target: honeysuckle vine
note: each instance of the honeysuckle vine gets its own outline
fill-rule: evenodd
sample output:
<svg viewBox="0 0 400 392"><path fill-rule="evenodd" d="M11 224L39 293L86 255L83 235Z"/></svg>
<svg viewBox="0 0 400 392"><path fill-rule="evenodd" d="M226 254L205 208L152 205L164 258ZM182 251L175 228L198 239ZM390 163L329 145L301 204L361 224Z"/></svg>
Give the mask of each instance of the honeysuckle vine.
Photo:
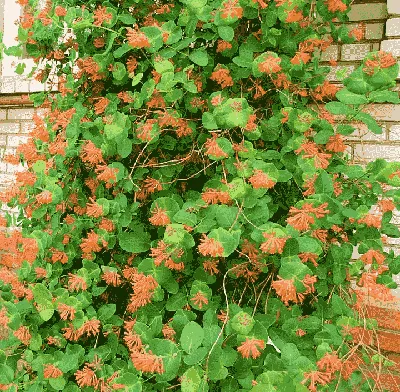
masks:
<svg viewBox="0 0 400 392"><path fill-rule="evenodd" d="M321 63L321 55L332 43L351 43L364 38L362 26L349 31L345 24L351 6L349 0L182 0L175 2L136 0L98 2L54 1L18 0L23 9L16 47L3 48L6 55L20 56L24 48L37 65L32 71L16 63L16 73L29 73L49 86L47 91L29 95L37 111L29 140L3 159L10 165L24 164L25 168L0 196L1 201L19 212L0 216L0 367L0 389L12 391L198 391L373 391L375 379L365 382L365 375L389 372L392 364L372 341L377 321L365 318L363 308L366 298L391 301L392 275L400 272L400 258L384 246L390 238L400 238L400 231L390 222L394 209L399 207L400 163L379 159L363 167L350 162L343 139L363 122L373 134L383 131L366 109L370 103L399 103L398 93L393 90L399 67L391 54L380 51L368 54L360 66L338 86L326 79L331 67ZM371 336L370 343L360 339L364 327ZM355 247L361 257L352 260Z"/></svg>

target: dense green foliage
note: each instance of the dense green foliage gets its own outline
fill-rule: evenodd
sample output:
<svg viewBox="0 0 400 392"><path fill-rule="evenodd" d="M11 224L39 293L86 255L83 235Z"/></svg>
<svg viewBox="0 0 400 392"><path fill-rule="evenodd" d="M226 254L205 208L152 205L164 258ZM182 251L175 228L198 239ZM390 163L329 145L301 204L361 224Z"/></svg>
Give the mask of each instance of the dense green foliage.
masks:
<svg viewBox="0 0 400 392"><path fill-rule="evenodd" d="M325 80L330 67L320 65L320 55L333 42L351 43L356 39L341 22L346 22L350 0L182 0L172 3L134 0L101 2L70 0L48 2L42 11L35 0L26 0L19 30L19 45L5 49L6 54L20 55L23 45L39 66L31 73L42 82L58 80L58 90L30 95L43 117L36 116L30 140L7 162L23 162L28 170L17 175L16 183L0 196L2 201L19 209L17 218L7 213L0 221L3 227L18 225L21 230L1 233L0 306L0 385L2 390L19 391L178 391L370 391L374 386L364 382L360 367L375 362L384 367L391 364L372 347L354 344L352 336L358 327L376 328L376 321L365 319L352 309L362 306L364 295L389 300L393 273L400 273L400 258L383 250L386 237L400 237L399 229L390 223L393 209L400 206L400 192L392 187L400 186L400 164L378 160L364 167L349 164L342 135L354 133L356 123L363 123L375 134L383 130L364 109L369 102L399 102L398 93L391 91L399 68L390 53L370 53L361 66L346 79L342 90ZM357 246L361 257L352 261L353 247ZM351 281L358 283L357 295L350 289ZM15 71L28 72L21 63Z"/></svg>

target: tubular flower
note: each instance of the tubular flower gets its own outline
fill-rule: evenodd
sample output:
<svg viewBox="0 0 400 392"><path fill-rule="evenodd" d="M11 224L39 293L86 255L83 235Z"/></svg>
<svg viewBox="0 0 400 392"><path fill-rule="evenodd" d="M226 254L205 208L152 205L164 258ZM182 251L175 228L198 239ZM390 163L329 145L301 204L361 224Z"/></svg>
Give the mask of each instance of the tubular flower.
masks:
<svg viewBox="0 0 400 392"><path fill-rule="evenodd" d="M203 201L209 204L216 204L220 203L223 204L227 204L231 202L232 200L228 192L209 188L205 188L207 189L202 193L201 197Z"/></svg>
<svg viewBox="0 0 400 392"><path fill-rule="evenodd" d="M217 134L213 134L213 137L208 139L207 140L204 144L206 148L205 154L210 155L212 155L218 158L227 158L228 154L218 145L217 140L218 139Z"/></svg>
<svg viewBox="0 0 400 392"><path fill-rule="evenodd" d="M80 276L72 274L73 273L68 273L69 279L68 283L67 288L69 291L77 291L81 290L83 291L87 290L87 284L84 278Z"/></svg>
<svg viewBox="0 0 400 392"><path fill-rule="evenodd" d="M83 145L80 154L82 161L88 163L92 165L96 165L100 163L104 163L104 162L101 149L96 147L94 143L90 140L86 140Z"/></svg>
<svg viewBox="0 0 400 392"><path fill-rule="evenodd" d="M209 301L208 300L206 296L204 295L202 291L198 291L195 296L191 298L191 301L193 301L193 303L201 309L202 309L204 303L205 304L207 305Z"/></svg>
<svg viewBox="0 0 400 392"><path fill-rule="evenodd" d="M103 215L103 207L95 202L92 197L91 199L90 197L91 203L87 203L87 207L86 212L87 215L92 217L97 218Z"/></svg>
<svg viewBox="0 0 400 392"><path fill-rule="evenodd" d="M372 249L370 249L359 258L366 264L372 264L374 260L375 260L377 264L381 265L383 264L385 260L385 256L380 252L376 250Z"/></svg>
<svg viewBox="0 0 400 392"><path fill-rule="evenodd" d="M254 189L269 189L273 187L277 183L269 177L266 173L261 170L255 170L253 175L249 178L249 181L252 185Z"/></svg>
<svg viewBox="0 0 400 392"><path fill-rule="evenodd" d="M265 348L265 344L264 340L258 339L252 339L246 338L246 341L243 343L238 347L237 346L237 351L241 354L243 358L249 358L250 356L254 359L258 358L261 354L261 352L257 350L259 349L263 350Z"/></svg>
<svg viewBox="0 0 400 392"><path fill-rule="evenodd" d="M348 6L341 1L343 0L326 0L325 3L327 6L329 11L333 13L339 11L339 12L343 12L346 11L347 7Z"/></svg>
<svg viewBox="0 0 400 392"><path fill-rule="evenodd" d="M118 272L108 270L103 273L101 278L109 285L115 287L117 287L121 285L121 278Z"/></svg>
<svg viewBox="0 0 400 392"><path fill-rule="evenodd" d="M21 326L19 329L14 332L14 336L21 341L24 345L28 346L32 337L32 336L29 331L28 327L24 326Z"/></svg>
<svg viewBox="0 0 400 392"><path fill-rule="evenodd" d="M144 48L149 47L151 46L149 41L146 35L142 32L133 30L134 29L128 29L127 37L128 43L131 46L135 48Z"/></svg>
<svg viewBox="0 0 400 392"><path fill-rule="evenodd" d="M318 267L317 259L319 258L318 254L308 252L305 252L298 254L299 257L303 263L305 263L309 261L316 267Z"/></svg>
<svg viewBox="0 0 400 392"><path fill-rule="evenodd" d="M44 372L44 378L48 379L49 378L57 378L62 376L63 374L63 372L58 368L52 364L45 364L44 367L43 374Z"/></svg>
<svg viewBox="0 0 400 392"><path fill-rule="evenodd" d="M315 220L312 216L310 216L308 212L301 209L298 209L292 206L291 208L290 206L289 214L293 216L287 218L286 221L290 225L297 230L302 231L308 230L310 226L310 224L314 224Z"/></svg>
<svg viewBox="0 0 400 392"><path fill-rule="evenodd" d="M100 325L101 325L100 321L96 319L92 319L85 322L77 331L79 335L87 334L87 336L92 336L90 335L96 336L100 331Z"/></svg>
<svg viewBox="0 0 400 392"><path fill-rule="evenodd" d="M46 204L50 204L52 201L52 194L50 191L46 190L38 194L35 198L39 205Z"/></svg>
<svg viewBox="0 0 400 392"><path fill-rule="evenodd" d="M271 55L263 61L262 62L258 64L258 70L261 72L269 74L273 74L281 71L282 69L280 65L281 61L282 60L278 57L274 57Z"/></svg>
<svg viewBox="0 0 400 392"><path fill-rule="evenodd" d="M74 307L61 303L59 303L57 308L59 312L61 320L74 320L75 316L76 309Z"/></svg>
<svg viewBox="0 0 400 392"><path fill-rule="evenodd" d="M150 223L155 226L163 226L167 225L171 223L169 216L166 213L166 209L161 208L157 205L156 207L152 213L153 215L149 219Z"/></svg>
<svg viewBox="0 0 400 392"><path fill-rule="evenodd" d="M310 371L312 372L304 373L304 378L302 382L300 383L305 384L310 381L310 384L308 388L311 392L316 392L317 390L317 383L321 385L325 385L331 381L333 377L331 373L326 373L318 371Z"/></svg>
<svg viewBox="0 0 400 392"><path fill-rule="evenodd" d="M328 373L334 373L335 371L339 371L342 367L342 362L338 357L336 353L326 353L317 363L319 370L324 371Z"/></svg>
<svg viewBox="0 0 400 392"><path fill-rule="evenodd" d="M221 243L213 238L210 238L203 234L203 238L201 239L201 243L198 247L199 253L203 255L203 256L222 257L223 255L224 249Z"/></svg>
<svg viewBox="0 0 400 392"><path fill-rule="evenodd" d="M146 353L135 352L131 353L131 359L135 368L140 371L144 372L153 373L163 374L165 372L163 364L162 358L158 356L152 354L150 350Z"/></svg>
<svg viewBox="0 0 400 392"><path fill-rule="evenodd" d="M275 289L276 293L280 298L283 303L287 306L288 306L290 300L291 301L297 304L298 301L296 289L293 279L282 279L282 278L278 276L279 280L272 282L271 287Z"/></svg>
<svg viewBox="0 0 400 392"><path fill-rule="evenodd" d="M210 79L220 84L221 88L223 89L230 86L233 86L234 84L232 77L230 75L230 70L225 68L220 67L217 69L211 74Z"/></svg>
<svg viewBox="0 0 400 392"><path fill-rule="evenodd" d="M80 388L89 387L93 387L96 389L99 382L99 381L94 371L87 366L86 366L82 369L84 370L79 370L74 374L75 376L76 382Z"/></svg>
<svg viewBox="0 0 400 392"><path fill-rule="evenodd" d="M97 6L99 7L93 12L94 18L94 22L92 23L96 26L101 26L104 22L108 22L111 21L112 17L112 15L111 13L107 13L107 11L106 7L101 6Z"/></svg>
<svg viewBox="0 0 400 392"><path fill-rule="evenodd" d="M243 14L243 9L239 4L239 0L227 0L222 4L223 8L221 12L221 17L222 19L233 18L237 17L238 19L242 18Z"/></svg>
<svg viewBox="0 0 400 392"><path fill-rule="evenodd" d="M263 233L263 237L267 240L261 244L260 249L263 253L274 254L278 253L282 254L285 244L288 238L284 237L282 238L276 237L275 231L270 233Z"/></svg>

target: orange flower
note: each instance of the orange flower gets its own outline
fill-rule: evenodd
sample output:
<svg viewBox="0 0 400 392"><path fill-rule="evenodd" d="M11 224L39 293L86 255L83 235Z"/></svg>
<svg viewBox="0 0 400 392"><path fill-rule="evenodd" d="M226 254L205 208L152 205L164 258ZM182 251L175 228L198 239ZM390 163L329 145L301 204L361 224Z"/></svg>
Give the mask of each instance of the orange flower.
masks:
<svg viewBox="0 0 400 392"><path fill-rule="evenodd" d="M201 197L204 202L211 204L216 204L219 202L223 204L227 204L231 202L232 200L228 192L216 190L217 189L206 188L206 190L202 193Z"/></svg>
<svg viewBox="0 0 400 392"><path fill-rule="evenodd" d="M217 43L217 47L216 52L219 53L232 48L232 44L230 42L222 40L218 40Z"/></svg>
<svg viewBox="0 0 400 392"><path fill-rule="evenodd" d="M203 267L206 272L211 275L213 275L219 272L217 265L218 265L219 260L207 260L203 262Z"/></svg>
<svg viewBox="0 0 400 392"><path fill-rule="evenodd" d="M369 227L374 227L379 229L381 226L381 221L382 217L381 216L377 216L369 213L364 216L364 217L357 220L357 223L361 224L362 223L366 224Z"/></svg>
<svg viewBox="0 0 400 392"><path fill-rule="evenodd" d="M93 40L93 45L97 48L99 49L105 46L105 39L102 37L98 37Z"/></svg>
<svg viewBox="0 0 400 392"><path fill-rule="evenodd" d="M254 4L255 3L258 3L261 8L264 9L269 6L268 5L264 0L252 0ZM266 0L268 1L270 0Z"/></svg>
<svg viewBox="0 0 400 392"><path fill-rule="evenodd" d="M166 209L161 208L157 206L156 207L152 213L153 215L149 219L150 223L155 226L163 226L167 225L171 223L169 216L166 213Z"/></svg>
<svg viewBox="0 0 400 392"><path fill-rule="evenodd" d="M288 306L289 301L293 301L294 303L298 303L296 288L294 284L294 280L292 279L283 279L279 276L278 275L279 280L275 281L272 282L271 287L275 289L276 293L280 298L283 303L287 306Z"/></svg>
<svg viewBox="0 0 400 392"><path fill-rule="evenodd" d="M246 338L246 341L241 344L241 345L237 347L237 351L241 354L243 358L249 358L250 356L254 359L258 358L261 354L261 352L257 350L259 349L263 350L265 348L265 344L264 340L251 338L253 339Z"/></svg>
<svg viewBox="0 0 400 392"><path fill-rule="evenodd" d="M87 238L82 239L82 241L80 245L80 247L84 253L99 252L102 248L98 243L100 236L96 233L92 231L91 232L87 234ZM103 239L103 246L105 242Z"/></svg>
<svg viewBox="0 0 400 392"><path fill-rule="evenodd" d="M309 215L307 211L303 211L302 209L298 209L292 206L291 208L290 206L289 214L293 216L287 218L286 221L287 223L297 230L302 231L308 230L310 226L310 224L314 224L315 220L312 216Z"/></svg>
<svg viewBox="0 0 400 392"><path fill-rule="evenodd" d="M240 19L243 15L243 8L238 4L240 0L227 0L221 5L223 5L223 9L221 12L221 18L223 19L230 18L234 18L236 17Z"/></svg>
<svg viewBox="0 0 400 392"><path fill-rule="evenodd" d="M127 38L128 42L129 45L135 48L144 48L149 47L151 46L149 41L146 35L142 32L133 30L134 29L128 28Z"/></svg>
<svg viewBox="0 0 400 392"><path fill-rule="evenodd" d="M337 95L336 94L340 89L339 87L325 80L323 84L315 88L311 95L313 97L317 100L321 100L322 101L325 97L329 98L333 98Z"/></svg>
<svg viewBox="0 0 400 392"><path fill-rule="evenodd" d="M114 231L115 227L113 221L109 219L103 217L100 223L99 224L99 229L102 229L108 232L110 232Z"/></svg>
<svg viewBox="0 0 400 392"><path fill-rule="evenodd" d="M36 267L35 269L36 279L40 279L45 278L47 277L47 273L46 269L40 267Z"/></svg>
<svg viewBox="0 0 400 392"><path fill-rule="evenodd" d="M319 370L324 371L328 373L333 373L336 371L340 370L342 367L342 363L340 359L338 357L336 353L325 353L324 357L321 358L317 363Z"/></svg>
<svg viewBox="0 0 400 392"><path fill-rule="evenodd" d="M97 174L97 179L108 183L106 186L112 181L116 182L117 180L116 176L118 173L119 169L117 168L113 168L109 167L106 165L98 165L96 169L95 170L98 175Z"/></svg>
<svg viewBox="0 0 400 392"><path fill-rule="evenodd" d="M276 237L276 233L274 232L270 232L272 233L263 233L263 237L267 240L261 244L260 249L263 253L274 254L278 253L282 254L286 242L288 238L282 238Z"/></svg>
<svg viewBox="0 0 400 392"><path fill-rule="evenodd" d="M281 59L279 57L275 57L271 56L267 57L264 61L258 64L258 70L265 73L270 74L279 72L282 68L280 66Z"/></svg>
<svg viewBox="0 0 400 392"><path fill-rule="evenodd" d="M199 253L205 256L209 255L213 257L222 257L223 255L224 249L221 243L213 238L209 238L204 233L202 236L201 243L198 247Z"/></svg>
<svg viewBox="0 0 400 392"><path fill-rule="evenodd" d="M8 316L7 315L7 310L6 308L2 308L0 312L0 326L4 327L2 328L7 328L10 321Z"/></svg>
<svg viewBox="0 0 400 392"><path fill-rule="evenodd" d="M163 364L162 358L152 354L150 350L146 353L141 353L136 351L131 354L131 359L135 368L140 371L144 372L153 373L163 374L165 372Z"/></svg>
<svg viewBox="0 0 400 392"><path fill-rule="evenodd" d="M346 149L346 145L344 144L342 135L338 134L335 135L330 137L328 142L326 145L326 150L338 153L336 152L344 152Z"/></svg>
<svg viewBox="0 0 400 392"><path fill-rule="evenodd" d="M86 208L87 206L86 214L89 216L96 218L101 217L99 216L103 215L103 207L95 202L93 198L91 198L89 199L93 202L87 204Z"/></svg>
<svg viewBox="0 0 400 392"><path fill-rule="evenodd" d="M311 371L307 373L304 373L304 378L301 384L306 384L309 380L310 384L308 388L308 389L313 392L317 392L317 388L316 384L325 385L331 381L333 377L331 373L326 373L318 371Z"/></svg>
<svg viewBox="0 0 400 392"><path fill-rule="evenodd" d="M52 364L45 364L44 367L43 374L44 372L44 378L48 379L49 378L57 378L62 376L63 374L63 372L58 368Z"/></svg>
<svg viewBox="0 0 400 392"><path fill-rule="evenodd" d="M304 18L304 14L303 16L302 11L297 11L297 5L294 9L288 12L287 13L287 17L285 21L287 23L299 22L300 21Z"/></svg>
<svg viewBox="0 0 400 392"><path fill-rule="evenodd" d="M96 26L100 26L105 22L110 22L112 18L112 14L111 13L107 13L107 11L106 7L98 6L98 8L93 12L94 20L93 24Z"/></svg>
<svg viewBox="0 0 400 392"><path fill-rule="evenodd" d="M297 329L296 331L296 335L300 337L301 337L307 334L306 331L305 331L302 329Z"/></svg>
<svg viewBox="0 0 400 392"><path fill-rule="evenodd" d="M218 137L217 134L213 134L213 138L208 138L204 145L206 148L205 154L209 155L213 155L218 158L222 157L223 158L227 158L228 154L225 152L223 150L218 144L217 141Z"/></svg>
<svg viewBox="0 0 400 392"><path fill-rule="evenodd" d="M306 291L302 294L307 294L315 292L314 282L315 283L317 282L317 278L316 276L312 276L308 274L306 274L302 281L303 285L306 287Z"/></svg>
<svg viewBox="0 0 400 392"><path fill-rule="evenodd" d="M96 375L94 371L87 366L84 366L83 370L79 370L75 372L75 376L76 382L80 388L89 387L93 387L96 389L99 382Z"/></svg>
<svg viewBox="0 0 400 392"><path fill-rule="evenodd" d="M193 303L201 309L202 309L204 303L205 304L207 305L209 301L208 301L207 297L203 294L203 292L199 290L194 297L191 298L191 301L193 301Z"/></svg>
<svg viewBox="0 0 400 392"><path fill-rule="evenodd" d="M233 86L234 84L232 77L230 75L230 70L225 68L220 67L217 69L211 74L210 79L218 83L223 89L230 86Z"/></svg>
<svg viewBox="0 0 400 392"><path fill-rule="evenodd" d="M52 252L51 261L54 263L58 261L62 263L62 264L66 264L68 261L68 257L66 253L62 251L55 249L56 248L51 248L50 251Z"/></svg>
<svg viewBox="0 0 400 392"><path fill-rule="evenodd" d="M261 170L254 170L254 174L249 178L249 182L251 183L254 189L261 189L259 188L265 189L269 189L273 187L276 183L275 181L271 179L268 175Z"/></svg>
<svg viewBox="0 0 400 392"><path fill-rule="evenodd" d="M46 190L38 194L35 198L39 205L46 204L50 204L52 201L52 194L50 191Z"/></svg>
<svg viewBox="0 0 400 392"><path fill-rule="evenodd" d="M80 276L72 274L73 273L68 273L69 278L67 287L68 291L77 291L81 290L83 291L87 290L87 284L84 278Z"/></svg>
<svg viewBox="0 0 400 392"><path fill-rule="evenodd" d="M375 260L378 265L382 265L384 263L385 259L385 255L384 255L379 251L372 249L370 249L359 258L366 264L372 264L374 260Z"/></svg>
<svg viewBox="0 0 400 392"><path fill-rule="evenodd" d="M100 325L101 325L100 321L96 319L92 319L85 322L77 331L79 335L87 334L88 337L92 335L95 336L100 332Z"/></svg>
<svg viewBox="0 0 400 392"><path fill-rule="evenodd" d="M32 336L29 331L29 329L25 326L21 326L18 330L14 331L13 335L18 339L25 345L28 346L32 337Z"/></svg>
<svg viewBox="0 0 400 392"><path fill-rule="evenodd" d="M95 112L97 114L103 114L106 109L110 101L106 98L105 97L101 97L94 106Z"/></svg>
<svg viewBox="0 0 400 392"><path fill-rule="evenodd" d="M103 158L101 149L96 147L94 143L90 140L86 140L84 144L81 149L80 156L82 161L85 162L92 164L90 165L95 165L100 163L104 163L104 159Z"/></svg>
<svg viewBox="0 0 400 392"><path fill-rule="evenodd" d="M303 263L305 263L309 261L311 261L314 266L318 268L318 264L316 260L318 259L318 255L314 253L307 252L303 252L303 253L298 254L299 257Z"/></svg>
<svg viewBox="0 0 400 392"><path fill-rule="evenodd" d="M395 209L395 205L393 201L390 199L383 199L378 202L378 205L382 212L383 213L390 211L392 211Z"/></svg>
<svg viewBox="0 0 400 392"><path fill-rule="evenodd" d="M325 3L327 6L329 11L333 13L334 12L338 12L336 11L342 12L346 11L347 7L348 6L341 1L343 0L326 0Z"/></svg>
<svg viewBox="0 0 400 392"><path fill-rule="evenodd" d="M127 69L129 73L134 73L135 69L137 68L138 64L137 60L132 56L130 56L127 61Z"/></svg>
<svg viewBox="0 0 400 392"><path fill-rule="evenodd" d="M73 307L65 304L59 303L57 308L60 314L60 318L63 320L74 320L75 316L76 309Z"/></svg>
<svg viewBox="0 0 400 392"><path fill-rule="evenodd" d="M175 341L174 336L176 335L176 331L168 324L164 324L162 330L162 331L164 338L173 341Z"/></svg>
<svg viewBox="0 0 400 392"><path fill-rule="evenodd" d="M67 15L67 11L64 7L60 6L56 6L54 11L57 16L62 17Z"/></svg>
<svg viewBox="0 0 400 392"><path fill-rule="evenodd" d="M104 280L108 285L116 287L121 285L121 278L118 272L107 270L109 271L105 271L102 275L102 280Z"/></svg>

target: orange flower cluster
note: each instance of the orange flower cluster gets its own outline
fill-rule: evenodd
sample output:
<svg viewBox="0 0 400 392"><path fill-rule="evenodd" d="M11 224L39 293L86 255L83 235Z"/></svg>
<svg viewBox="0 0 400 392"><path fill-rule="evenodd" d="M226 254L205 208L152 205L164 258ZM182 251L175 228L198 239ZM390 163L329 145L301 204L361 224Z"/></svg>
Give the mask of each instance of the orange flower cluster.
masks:
<svg viewBox="0 0 400 392"><path fill-rule="evenodd" d="M298 22L304 19L304 15L303 15L302 11L298 11L297 6L292 10L287 12L287 17L285 20L286 23L291 23Z"/></svg>
<svg viewBox="0 0 400 392"><path fill-rule="evenodd" d="M283 303L288 306L290 301L296 303L302 303L306 295L315 292L315 288L313 284L317 282L317 276L311 276L307 274L302 281L303 285L306 287L306 291L303 293L297 293L296 288L294 283L294 279L282 279L279 275L277 280L272 282L271 286L276 292L276 293L280 298Z"/></svg>
<svg viewBox="0 0 400 392"><path fill-rule="evenodd" d="M102 275L101 277L107 284L111 286L116 287L120 286L122 282L121 279L121 278L118 272L109 270L106 270Z"/></svg>
<svg viewBox="0 0 400 392"><path fill-rule="evenodd" d="M346 11L347 7L348 6L341 1L343 0L326 0L325 3L327 6L329 11L333 13L339 11L339 12L343 12Z"/></svg>
<svg viewBox="0 0 400 392"><path fill-rule="evenodd" d="M93 198L90 198L91 202L92 203L87 203L87 205L86 214L91 217L97 218L103 215L103 207L95 202Z"/></svg>
<svg viewBox="0 0 400 392"><path fill-rule="evenodd" d="M100 26L105 22L107 23L111 21L112 17L112 14L107 12L107 11L106 7L100 6L98 6L96 10L93 11L94 20L93 24L96 26Z"/></svg>
<svg viewBox="0 0 400 392"><path fill-rule="evenodd" d="M336 153L343 152L346 150L346 146L344 143L344 141L342 135L338 134L335 135L330 137L327 143L326 144L326 149L329 151L335 152Z"/></svg>
<svg viewBox="0 0 400 392"><path fill-rule="evenodd" d="M221 18L224 19L231 18L235 18L237 17L238 19L242 18L243 14L243 9L239 4L239 0L227 0L222 4L223 8L221 12Z"/></svg>
<svg viewBox="0 0 400 392"><path fill-rule="evenodd" d="M206 188L206 190L202 192L201 197L203 201L209 204L217 204L219 203L224 204L228 204L232 202L232 200L228 192L210 188Z"/></svg>
<svg viewBox="0 0 400 392"><path fill-rule="evenodd" d="M76 76L79 80L84 74L86 74L94 81L100 80L104 78L105 76L104 74L100 74L99 71L100 71L100 67L92 57L88 57L84 59L79 58L76 62L77 66L81 69L77 72Z"/></svg>
<svg viewBox="0 0 400 392"><path fill-rule="evenodd" d="M43 372L44 378L48 379L51 378L57 378L62 376L63 374L63 372L53 364L45 364L44 367Z"/></svg>
<svg viewBox="0 0 400 392"><path fill-rule="evenodd" d="M219 53L232 48L232 44L230 42L222 40L218 40L217 43L217 47L216 52Z"/></svg>
<svg viewBox="0 0 400 392"><path fill-rule="evenodd" d="M88 259L89 261L92 257L92 252L97 252L101 251L101 249L107 246L107 242L96 233L92 230L91 232L87 233L87 238L82 239L80 246L81 249L83 253L82 257ZM102 245L98 245L99 239L102 243Z"/></svg>
<svg viewBox="0 0 400 392"><path fill-rule="evenodd" d="M156 208L152 211L152 215L149 219L150 223L155 226L165 226L171 223L170 219L166 212L168 210L158 207L160 206L156 206Z"/></svg>
<svg viewBox="0 0 400 392"><path fill-rule="evenodd" d="M276 233L274 232L270 232L272 233L263 233L263 237L267 240L261 244L260 249L263 253L274 254L279 253L277 254L282 254L286 242L289 237L276 237Z"/></svg>
<svg viewBox="0 0 400 392"><path fill-rule="evenodd" d="M206 142L205 141L204 146L206 149L205 154L208 155L212 155L218 158L227 158L228 154L225 152L223 150L218 144L217 139L218 139L218 135L214 133L212 136L212 138L208 138Z"/></svg>
<svg viewBox="0 0 400 392"><path fill-rule="evenodd" d="M111 182L115 182L117 181L117 177L116 176L118 173L119 169L117 168L113 168L106 165L98 165L95 171L97 174L97 178L98 180L106 182L106 188L111 188L113 183Z"/></svg>
<svg viewBox="0 0 400 392"><path fill-rule="evenodd" d="M21 232L16 230L14 230L9 233L4 232L0 230L0 250L1 254L0 259L0 264L10 268L18 268L22 263L25 260L32 264L35 260L37 256L39 251L39 247L36 239L32 238L23 238Z"/></svg>
<svg viewBox="0 0 400 392"><path fill-rule="evenodd" d="M21 326L15 331L14 331L13 335L23 343L24 345L29 346L32 336L30 332L29 333L29 328L25 326Z"/></svg>
<svg viewBox="0 0 400 392"><path fill-rule="evenodd" d="M307 141L302 144L298 149L294 151L297 155L301 152L306 153L301 157L306 158L314 158L314 164L315 168L319 168L326 169L329 165L329 160L332 155L330 154L321 152L320 149L315 142L311 141Z"/></svg>
<svg viewBox="0 0 400 392"><path fill-rule="evenodd" d="M293 216L287 218L285 221L297 230L302 231L308 230L311 224L315 223L315 218L309 215L311 213L316 214L317 218L321 218L329 212L329 210L323 210L329 204L325 203L321 204L320 206L315 208L309 203L304 203L300 210L294 207L290 207L289 214Z"/></svg>
<svg viewBox="0 0 400 392"><path fill-rule="evenodd" d="M371 59L366 60L365 63L365 67L363 68L363 72L370 76L374 74L377 69L381 69L388 68L396 64L396 60L391 53L387 53L383 51L378 51L380 52L374 53L371 57Z"/></svg>
<svg viewBox="0 0 400 392"><path fill-rule="evenodd" d="M99 115L100 114L104 113L110 101L105 97L101 97L101 99L100 97L95 105L94 104L95 113Z"/></svg>
<svg viewBox="0 0 400 392"><path fill-rule="evenodd" d="M184 252L181 248L176 248L172 247L167 244L162 240L160 240L156 248L151 248L151 255L154 259L155 265L158 266L163 262L166 267L170 269L179 271L184 269L184 262L177 262L174 260L179 260L182 256Z"/></svg>
<svg viewBox="0 0 400 392"><path fill-rule="evenodd" d="M127 37L128 43L131 46L135 48L146 48L151 46L151 45L147 37L143 32L137 31L133 29L128 29Z"/></svg>
<svg viewBox="0 0 400 392"><path fill-rule="evenodd" d="M265 347L265 341L260 339L248 338L246 338L245 342L244 342L239 346L237 347L237 351L241 354L243 358L249 358L250 356L254 359L258 358L261 354L261 352L257 350L259 349L263 350Z"/></svg>
<svg viewBox="0 0 400 392"><path fill-rule="evenodd" d="M250 182L254 189L269 189L273 187L277 183L271 179L266 173L261 170L254 170L254 174L249 178L249 182Z"/></svg>
<svg viewBox="0 0 400 392"><path fill-rule="evenodd" d="M2 267L0 270L0 280L2 280L4 284L10 284L12 288L11 292L18 298L24 298L29 301L33 300L33 293L31 289L25 287L24 283L20 282L18 277L16 273L7 267Z"/></svg>
<svg viewBox="0 0 400 392"><path fill-rule="evenodd" d="M74 320L75 316L76 309L72 306L67 305L62 303L59 303L57 308L59 312L61 320Z"/></svg>
<svg viewBox="0 0 400 392"><path fill-rule="evenodd" d="M311 94L311 96L317 100L323 101L324 98L333 99L338 91L340 90L340 88L326 80L325 80L323 84L314 89L314 90Z"/></svg>
<svg viewBox="0 0 400 392"><path fill-rule="evenodd" d="M154 294L154 290L158 287L158 283L151 274L147 276L142 273L135 272L132 277L132 286L133 292L130 297L130 301L127 307L127 312L136 312L139 308L144 306L151 302L151 298Z"/></svg>
<svg viewBox="0 0 400 392"><path fill-rule="evenodd" d="M234 81L230 75L230 70L226 68L224 68L219 65L218 65L217 69L211 74L210 79L220 84L221 88L223 89L234 85Z"/></svg>
<svg viewBox="0 0 400 392"><path fill-rule="evenodd" d="M208 299L204 294L203 292L199 290L195 295L195 296L191 298L191 301L193 301L193 303L201 309L203 309L202 308L204 304L207 305L209 301L208 300Z"/></svg>
<svg viewBox="0 0 400 392"><path fill-rule="evenodd" d="M204 233L201 238L200 241L201 242L198 247L199 253L203 255L203 256L222 257L223 255L224 249L221 243L218 241L212 238L207 237Z"/></svg>
<svg viewBox="0 0 400 392"><path fill-rule="evenodd" d="M275 57L271 55L268 57L260 63L258 65L258 70L261 72L269 74L273 74L278 72L282 70L281 65L280 67L281 60L279 57Z"/></svg>

